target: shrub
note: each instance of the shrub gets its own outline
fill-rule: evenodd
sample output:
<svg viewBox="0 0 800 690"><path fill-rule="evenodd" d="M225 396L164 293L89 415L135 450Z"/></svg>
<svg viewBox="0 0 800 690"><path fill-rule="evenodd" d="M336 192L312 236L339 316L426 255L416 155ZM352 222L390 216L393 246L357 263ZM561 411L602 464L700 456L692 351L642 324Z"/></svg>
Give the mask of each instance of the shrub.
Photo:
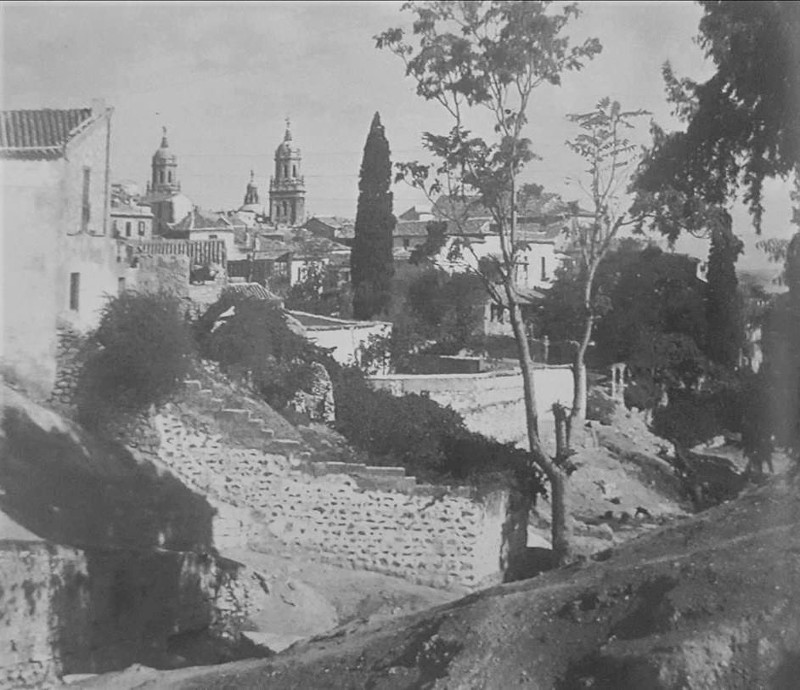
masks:
<svg viewBox="0 0 800 690"><path fill-rule="evenodd" d="M361 372L354 368L338 368L332 376L336 403L336 427L355 447L368 453L372 462L383 465L400 465L419 478L433 483L470 484L485 488L499 484L516 486L533 494L544 492L541 477L528 466L527 453L508 444L502 444L467 430L462 417L457 412L421 395L393 396L385 391L375 391L369 386Z"/></svg>
<svg viewBox="0 0 800 690"><path fill-rule="evenodd" d="M202 357L218 362L225 373L248 381L267 403L282 411L297 392L308 388L313 380L314 373L311 364L316 361L329 367L331 361L326 353L309 342L301 335L292 331L285 313L277 304L232 293L226 293L199 318L195 325L195 335Z"/></svg>
<svg viewBox="0 0 800 690"><path fill-rule="evenodd" d="M172 394L191 371L195 349L190 330L182 315L182 305L178 299L165 293L153 294L126 292L109 300L103 308L99 326L91 340L93 347L79 378L76 394L79 416L82 422L90 426L97 425L106 414L122 411L134 412L163 401Z"/></svg>
<svg viewBox="0 0 800 690"><path fill-rule="evenodd" d="M699 392L688 390L675 390L670 392L668 406L654 410L652 426L653 432L661 437L688 448L706 442L725 431L740 431L743 416L744 404L741 386L734 382L730 382L713 390Z"/></svg>

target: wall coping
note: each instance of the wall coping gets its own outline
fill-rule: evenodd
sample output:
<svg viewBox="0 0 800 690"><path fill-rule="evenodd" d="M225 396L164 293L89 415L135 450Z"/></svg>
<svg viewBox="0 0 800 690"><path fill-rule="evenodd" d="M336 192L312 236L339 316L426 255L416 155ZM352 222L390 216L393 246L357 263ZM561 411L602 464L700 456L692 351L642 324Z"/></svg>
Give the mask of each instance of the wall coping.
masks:
<svg viewBox="0 0 800 690"><path fill-rule="evenodd" d="M506 377L515 377L521 375L521 369L517 368L514 369L472 373L428 374L390 374L386 375L380 374L372 375L368 377L368 381L409 381L438 380L449 381L462 379L471 380L476 380ZM571 365L567 364L565 365L545 365L535 366L535 371L541 371L571 369Z"/></svg>
<svg viewBox="0 0 800 690"><path fill-rule="evenodd" d="M369 328L377 326L391 327L391 322L373 321L363 321L349 320L309 313L297 310L286 310L292 317L311 317L315 320L329 322L329 325L318 324L316 325L306 325L301 323L305 329L309 331L318 330L329 330L346 328L350 329Z"/></svg>

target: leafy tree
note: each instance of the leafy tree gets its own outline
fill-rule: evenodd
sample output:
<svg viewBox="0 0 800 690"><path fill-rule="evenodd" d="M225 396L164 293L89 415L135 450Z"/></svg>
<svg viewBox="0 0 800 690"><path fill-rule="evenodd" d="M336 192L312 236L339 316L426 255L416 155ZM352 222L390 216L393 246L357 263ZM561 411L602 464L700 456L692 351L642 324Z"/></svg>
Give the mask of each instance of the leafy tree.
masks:
<svg viewBox="0 0 800 690"><path fill-rule="evenodd" d="M593 288L598 267L611 248L613 242L622 228L639 222L639 216L623 210L620 197L621 187L628 179L633 164L636 160L635 147L625 135L625 130L633 127L632 120L646 114L645 110L623 111L618 102L603 98L591 112L570 115L569 119L583 131L567 145L587 162L587 185L581 184L591 206L591 220L587 223L575 223L570 232L570 239L578 251L578 272L582 295L582 330L576 343L574 363L574 391L571 415L573 426L584 421L586 412L587 383L585 356L592 337L597 314L593 297Z"/></svg>
<svg viewBox="0 0 800 690"><path fill-rule="evenodd" d="M637 346L645 343L653 335L679 334L686 337L701 349L705 342L707 329L705 309L705 286L696 276L696 263L687 257L665 253L655 246L632 251L623 248L609 254L599 267L597 281L598 293L606 299L606 312L597 324L595 336L595 353L600 363L604 365L616 362L631 362L636 356Z"/></svg>
<svg viewBox="0 0 800 690"><path fill-rule="evenodd" d="M414 265L418 265L430 260L445 246L447 238L447 233L448 225L446 221L430 221L426 226L427 237L424 243L414 248L409 257L409 262Z"/></svg>
<svg viewBox="0 0 800 690"><path fill-rule="evenodd" d="M733 369L737 366L744 337L743 308L736 275L735 264L738 256L743 250L743 243L732 232L730 215L725 222L715 225L712 231L707 277L708 283L707 304L708 337L705 349L709 357L720 365Z"/></svg>
<svg viewBox="0 0 800 690"><path fill-rule="evenodd" d="M656 246L645 246L634 238L619 241L598 265L592 296L595 317L592 359L594 366L604 367L616 362L626 362L635 384L630 396L632 405L646 409L654 408L666 388L696 385L700 377L707 369L702 349L706 340L705 286L696 276L696 263L685 256L665 253ZM583 294L576 267L566 266L537 309L536 330L547 335L553 342L575 340L584 327Z"/></svg>
<svg viewBox="0 0 800 690"><path fill-rule="evenodd" d="M336 315L341 313L340 293L336 268L329 265L320 267L312 263L308 268L303 279L290 287L286 294L284 302L286 309L328 316Z"/></svg>
<svg viewBox="0 0 800 690"><path fill-rule="evenodd" d="M702 83L676 78L668 62L663 69L669 101L674 105L674 112L686 122L686 131L668 134L654 125L654 145L641 170L639 187L645 197L643 201L656 207L655 226L673 238L681 231L676 218L695 230L703 230L709 221L708 214L732 199L741 185L745 187L745 200L749 203L755 226L760 229L763 208L761 201L763 181L767 178L788 176L800 159L800 73L797 67L797 56L800 49L800 3L773 0L754 2L708 0L700 2L705 14L700 22L698 41L716 67L714 75Z"/></svg>
<svg viewBox="0 0 800 690"><path fill-rule="evenodd" d="M127 291L109 300L103 307L99 325L92 339L96 347L88 357L79 379L77 390L77 405L81 422L92 427L100 424L116 411L138 411L162 402L177 389L192 369L195 348L190 329L184 319L182 303L177 298L166 293L139 293Z"/></svg>
<svg viewBox="0 0 800 690"><path fill-rule="evenodd" d="M413 38L409 41L401 28L390 29L376 38L378 48L388 49L402 60L421 97L440 105L451 119L452 127L447 134L424 133L422 142L438 163L434 166L412 163L400 165L400 176L426 193L431 201L443 194L451 209L463 212L447 214L456 232L463 233L471 210L479 206L490 214L499 234L502 254L495 268L501 283L497 284L480 274L495 303L508 305L523 377L530 460L544 472L549 482L553 512L552 541L557 562L569 560L573 544L568 519L567 464L551 459L543 449L539 436L533 364L514 277L521 247L517 235L518 177L525 164L534 158L529 139L523 135L528 104L536 88L542 84L559 85L563 71L580 69L585 61L601 50L596 38L574 48L562 33L568 21L579 13L575 5L567 5L556 11L549 2L443 2L406 3L403 8L414 15ZM488 112L493 121L494 136L488 140L472 133L466 119L477 111Z"/></svg>
<svg viewBox="0 0 800 690"><path fill-rule="evenodd" d="M440 354L456 354L466 346L482 322L484 304L486 293L483 283L478 277L470 273L457 273L450 275L440 270L430 268L409 286L408 303L413 315L424 330L425 338L436 342L436 351Z"/></svg>
<svg viewBox="0 0 800 690"><path fill-rule="evenodd" d="M390 286L393 273L393 232L396 222L393 212L393 195L390 190L391 180L391 167L389 146L379 115L376 111L366 142L360 173L358 201L351 258L351 280L353 287L353 313L356 319L370 319L382 313L388 308L391 296Z"/></svg>

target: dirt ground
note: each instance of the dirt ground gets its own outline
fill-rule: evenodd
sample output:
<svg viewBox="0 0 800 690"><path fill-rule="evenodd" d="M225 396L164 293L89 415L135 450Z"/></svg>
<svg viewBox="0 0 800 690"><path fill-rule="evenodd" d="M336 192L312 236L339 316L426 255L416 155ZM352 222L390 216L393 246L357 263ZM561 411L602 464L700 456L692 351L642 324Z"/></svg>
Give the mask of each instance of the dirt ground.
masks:
<svg viewBox="0 0 800 690"><path fill-rule="evenodd" d="M496 587L404 619L342 626L331 635L303 643L272 659L160 673L137 668L80 687L149 688L375 688L546 688L571 689L749 688L794 689L800 662L800 479L783 475L745 493L742 497L604 552L601 557L525 581Z"/></svg>

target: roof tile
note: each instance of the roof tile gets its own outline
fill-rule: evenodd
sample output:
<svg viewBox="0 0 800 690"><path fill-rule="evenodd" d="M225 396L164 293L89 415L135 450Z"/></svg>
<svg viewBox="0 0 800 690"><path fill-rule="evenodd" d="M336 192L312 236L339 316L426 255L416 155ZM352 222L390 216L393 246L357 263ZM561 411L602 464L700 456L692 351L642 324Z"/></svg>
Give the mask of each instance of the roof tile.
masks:
<svg viewBox="0 0 800 690"><path fill-rule="evenodd" d="M0 158L45 159L53 159L63 156L63 146L93 119L92 109L88 108L77 109L59 110L52 109L0 111Z"/></svg>

